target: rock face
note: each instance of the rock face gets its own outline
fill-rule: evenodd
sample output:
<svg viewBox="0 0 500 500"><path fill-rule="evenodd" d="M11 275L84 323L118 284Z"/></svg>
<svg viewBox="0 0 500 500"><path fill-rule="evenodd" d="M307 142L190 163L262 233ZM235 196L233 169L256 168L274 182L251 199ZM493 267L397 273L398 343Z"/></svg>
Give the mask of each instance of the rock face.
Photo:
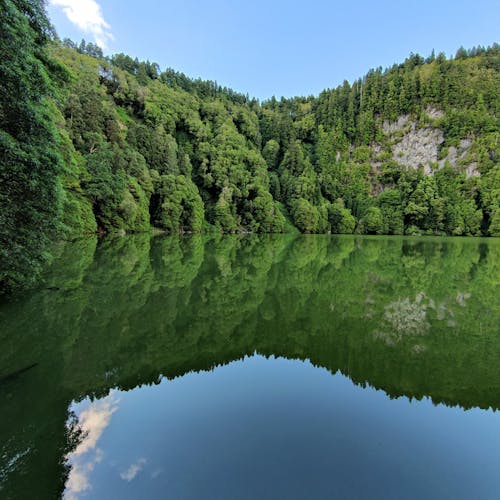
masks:
<svg viewBox="0 0 500 500"><path fill-rule="evenodd" d="M438 163L439 147L444 141L444 136L442 130L429 128L417 129L415 123L412 123L410 131L404 135L402 139L393 145L393 157L396 162L408 168L417 169L423 166L424 172L428 175L432 175L433 171L433 164Z"/></svg>
<svg viewBox="0 0 500 500"><path fill-rule="evenodd" d="M440 155L440 149L445 140L444 134L441 129L432 126L420 128L417 122L411 121L407 115L399 117L395 122L384 122L383 129L391 144L393 160L403 167L415 169L423 168L426 175L432 175L435 171L444 167L447 162L454 168L459 168L469 177L481 175L477 169L477 163L467 157L472 143L472 139L462 139L457 147L452 146L448 148L446 156ZM430 108L425 111L430 119L436 120L444 116L443 112L434 108ZM380 151L381 147L377 145L372 149L377 155ZM375 163L373 167L377 168L381 164Z"/></svg>
<svg viewBox="0 0 500 500"><path fill-rule="evenodd" d="M399 117L397 121L396 122L392 122L386 121L383 123L383 130L386 135L390 136L394 133L399 131L402 130L409 120L409 117L406 115L402 115L404 116Z"/></svg>
<svg viewBox="0 0 500 500"><path fill-rule="evenodd" d="M430 107L429 106L426 110L426 114L427 114L429 118L434 119L438 119L444 116L444 113L440 110L436 108Z"/></svg>
<svg viewBox="0 0 500 500"><path fill-rule="evenodd" d="M479 171L477 169L477 162L473 161L467 161L467 155L472 144L472 139L462 139L458 147L449 147L447 156L444 161L448 161L454 167L458 167L463 166L464 170L466 174L467 178L472 177L476 177L480 175Z"/></svg>

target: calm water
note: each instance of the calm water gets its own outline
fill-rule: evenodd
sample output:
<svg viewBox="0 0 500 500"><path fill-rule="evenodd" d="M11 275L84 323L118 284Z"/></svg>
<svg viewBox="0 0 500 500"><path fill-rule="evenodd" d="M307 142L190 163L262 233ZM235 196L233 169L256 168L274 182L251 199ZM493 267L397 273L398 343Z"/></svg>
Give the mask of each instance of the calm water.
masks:
<svg viewBox="0 0 500 500"><path fill-rule="evenodd" d="M303 236L155 238L139 236L100 240L91 238L62 246L42 288L21 299L0 305L0 497L10 499L133 499L142 498L203 499L376 498L497 499L500 492L500 240Z"/></svg>

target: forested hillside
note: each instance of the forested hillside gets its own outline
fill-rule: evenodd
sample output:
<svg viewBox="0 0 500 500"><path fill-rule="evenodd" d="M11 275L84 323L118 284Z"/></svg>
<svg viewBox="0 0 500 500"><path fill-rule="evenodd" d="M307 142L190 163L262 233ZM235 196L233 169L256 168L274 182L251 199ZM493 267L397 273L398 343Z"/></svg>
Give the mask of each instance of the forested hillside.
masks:
<svg viewBox="0 0 500 500"><path fill-rule="evenodd" d="M41 0L0 0L2 29L0 43L0 288L11 289L35 279L51 240L98 232L145 232L154 227L171 233L212 231L227 232L305 232L314 233L500 235L500 47L460 49L452 60L434 53L426 59L414 54L401 64L369 71L364 77L313 97L258 101L211 82L191 79L180 73L120 54L105 58L96 45L58 40L51 30Z"/></svg>
<svg viewBox="0 0 500 500"><path fill-rule="evenodd" d="M60 130L67 139L65 164L75 166L66 190L68 197L65 222L71 232L102 230L143 231L152 225L170 232L205 230L275 232L287 230L287 218L302 232L402 234L433 233L461 235L497 234L500 228L498 155L500 59L499 48L458 53L456 59L414 56L384 72L380 69L368 73L362 80L324 92L318 97L273 100L261 104L209 82L193 81L171 70L161 72L156 64L136 61L122 53L104 61L96 47L67 43L52 48L53 57L70 71L70 81L59 96Z"/></svg>

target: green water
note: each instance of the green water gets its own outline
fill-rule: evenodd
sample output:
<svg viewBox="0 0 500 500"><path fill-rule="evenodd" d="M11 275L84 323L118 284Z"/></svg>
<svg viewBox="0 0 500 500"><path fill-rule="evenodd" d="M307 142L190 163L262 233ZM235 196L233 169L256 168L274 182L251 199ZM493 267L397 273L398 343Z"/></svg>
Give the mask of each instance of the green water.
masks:
<svg viewBox="0 0 500 500"><path fill-rule="evenodd" d="M182 238L136 236L101 240L93 237L61 246L43 287L24 297L0 305L0 498L50 499L64 494L68 498L498 498L500 487L500 305L500 240L309 236L188 237Z"/></svg>

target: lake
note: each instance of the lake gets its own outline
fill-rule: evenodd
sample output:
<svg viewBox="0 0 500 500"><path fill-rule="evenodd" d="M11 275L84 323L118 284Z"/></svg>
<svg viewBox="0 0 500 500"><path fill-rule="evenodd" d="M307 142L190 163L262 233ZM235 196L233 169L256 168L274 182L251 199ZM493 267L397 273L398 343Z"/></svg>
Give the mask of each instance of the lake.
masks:
<svg viewBox="0 0 500 500"><path fill-rule="evenodd" d="M381 498L386 499L498 499L500 484L500 239L307 236L196 236L181 238L140 235L101 239L91 237L59 246L43 287L0 305L0 497L8 499L133 499L142 498L207 499Z"/></svg>

